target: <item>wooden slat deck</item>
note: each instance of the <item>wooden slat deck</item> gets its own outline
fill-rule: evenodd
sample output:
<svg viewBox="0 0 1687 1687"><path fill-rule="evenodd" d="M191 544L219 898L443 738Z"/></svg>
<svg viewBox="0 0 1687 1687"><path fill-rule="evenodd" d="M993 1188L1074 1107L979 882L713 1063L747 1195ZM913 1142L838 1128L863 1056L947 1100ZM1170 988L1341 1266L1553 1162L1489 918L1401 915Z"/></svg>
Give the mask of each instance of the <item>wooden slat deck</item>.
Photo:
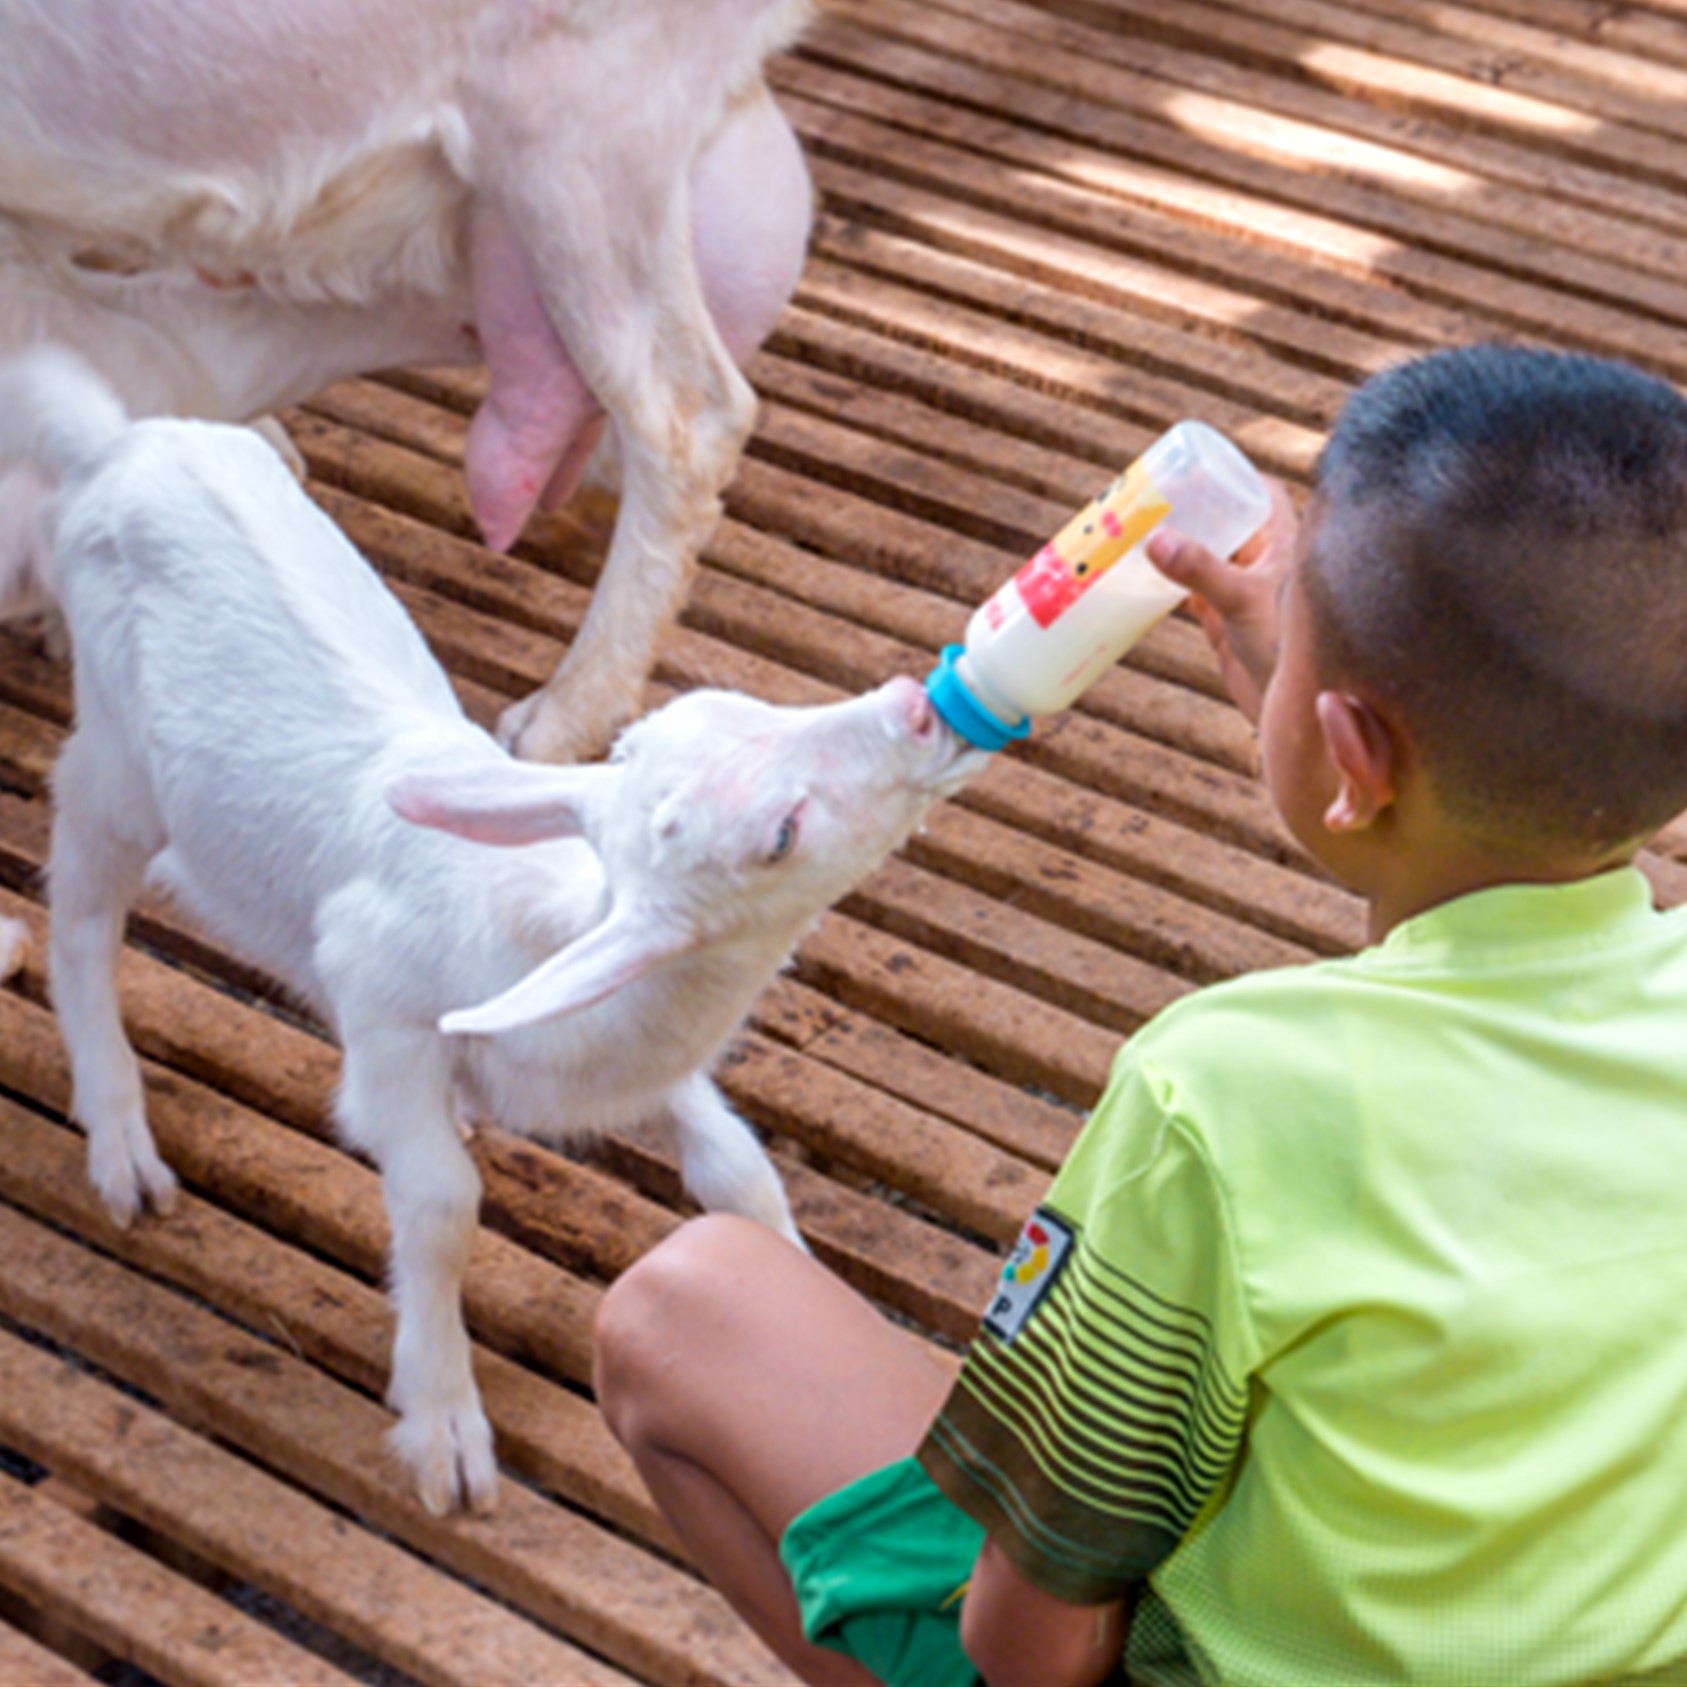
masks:
<svg viewBox="0 0 1687 1687"><path fill-rule="evenodd" d="M780 700L821 699L924 670L1002 575L1171 420L1196 413L1227 429L1263 466L1299 484L1352 385L1402 353L1497 333L1616 353L1687 382L1687 0L1277 0L847 0L774 73L807 146L822 199L800 293L752 370L765 410L702 575L651 692L722 682ZM680 1214L674 1168L630 1140L575 1161L488 1131L476 1145L489 1190L468 1305L508 1480L495 1518L428 1519L385 1465L383 1225L376 1177L327 1138L334 1049L255 978L155 903L136 914L122 980L160 1142L187 1187L179 1213L119 1236L90 1201L40 962L48 773L70 710L65 667L0 633L0 915L24 920L34 941L0 1006L0 1682L765 1683L783 1674L690 1571L592 1408L589 1327L602 1287ZM772 1144L817 1253L942 1344L964 1340L1000 1258L1133 1027L1194 985L1351 946L1359 910L1296 857L1253 779L1252 736L1223 699L1199 633L1174 618L1066 717L1043 722L811 933L733 1047L724 1082ZM321 501L387 573L483 720L542 680L578 623L603 545L601 504L537 525L506 560L476 545L456 467L479 376L418 371L343 386L289 417ZM1646 858L1662 900L1687 899L1687 824Z"/></svg>

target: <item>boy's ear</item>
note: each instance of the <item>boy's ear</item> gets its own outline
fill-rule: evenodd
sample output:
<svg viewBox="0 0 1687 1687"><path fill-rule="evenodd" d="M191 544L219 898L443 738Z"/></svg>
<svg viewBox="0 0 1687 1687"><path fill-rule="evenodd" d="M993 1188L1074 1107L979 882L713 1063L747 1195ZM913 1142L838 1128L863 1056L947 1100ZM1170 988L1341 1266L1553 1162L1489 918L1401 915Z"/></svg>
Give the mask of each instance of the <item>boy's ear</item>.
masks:
<svg viewBox="0 0 1687 1687"><path fill-rule="evenodd" d="M1333 832L1357 831L1370 826L1394 802L1400 766L1400 745L1391 727L1370 703L1351 694L1325 690L1315 698L1315 711L1325 746L1338 778L1338 791L1324 812L1324 827Z"/></svg>

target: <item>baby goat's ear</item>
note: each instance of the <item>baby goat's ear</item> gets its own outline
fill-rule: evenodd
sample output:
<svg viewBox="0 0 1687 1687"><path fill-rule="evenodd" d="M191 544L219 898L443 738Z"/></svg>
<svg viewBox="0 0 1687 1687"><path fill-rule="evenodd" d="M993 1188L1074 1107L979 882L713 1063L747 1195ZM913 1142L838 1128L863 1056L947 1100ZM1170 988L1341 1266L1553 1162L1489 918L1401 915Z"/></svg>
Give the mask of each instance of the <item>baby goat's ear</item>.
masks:
<svg viewBox="0 0 1687 1687"><path fill-rule="evenodd" d="M446 1034L469 1033L492 1034L593 1005L695 945L695 933L688 925L637 906L630 910L616 910L602 923L534 969L503 993L477 1006L445 1014L438 1024Z"/></svg>
<svg viewBox="0 0 1687 1687"><path fill-rule="evenodd" d="M403 776L387 789L389 805L406 820L489 845L518 845L581 834L591 805L617 772L602 765L556 767L512 761L490 762Z"/></svg>

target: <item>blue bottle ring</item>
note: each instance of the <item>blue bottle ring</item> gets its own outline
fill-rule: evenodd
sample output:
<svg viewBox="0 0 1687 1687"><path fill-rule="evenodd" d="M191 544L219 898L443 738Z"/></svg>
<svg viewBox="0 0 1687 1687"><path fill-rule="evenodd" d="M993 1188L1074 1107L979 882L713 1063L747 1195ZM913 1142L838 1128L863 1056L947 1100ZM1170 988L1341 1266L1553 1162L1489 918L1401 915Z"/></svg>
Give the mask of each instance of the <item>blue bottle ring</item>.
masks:
<svg viewBox="0 0 1687 1687"><path fill-rule="evenodd" d="M939 665L926 679L925 688L937 712L955 732L979 749L998 751L1010 743L1025 739L1031 731L1031 720L1026 718L1013 725L1006 724L974 696L956 670L956 662L964 652L964 645L952 644L944 649Z"/></svg>

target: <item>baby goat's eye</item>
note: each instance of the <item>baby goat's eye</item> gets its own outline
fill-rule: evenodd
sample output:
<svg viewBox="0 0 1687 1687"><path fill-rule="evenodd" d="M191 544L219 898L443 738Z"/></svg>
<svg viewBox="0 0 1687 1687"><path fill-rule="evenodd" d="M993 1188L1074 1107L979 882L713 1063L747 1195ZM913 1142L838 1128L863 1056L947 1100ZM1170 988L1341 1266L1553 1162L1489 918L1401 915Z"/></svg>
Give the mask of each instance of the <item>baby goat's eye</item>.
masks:
<svg viewBox="0 0 1687 1687"><path fill-rule="evenodd" d="M781 821L772 847L764 859L769 864L774 864L786 858L794 848L798 838L800 809L794 810Z"/></svg>

